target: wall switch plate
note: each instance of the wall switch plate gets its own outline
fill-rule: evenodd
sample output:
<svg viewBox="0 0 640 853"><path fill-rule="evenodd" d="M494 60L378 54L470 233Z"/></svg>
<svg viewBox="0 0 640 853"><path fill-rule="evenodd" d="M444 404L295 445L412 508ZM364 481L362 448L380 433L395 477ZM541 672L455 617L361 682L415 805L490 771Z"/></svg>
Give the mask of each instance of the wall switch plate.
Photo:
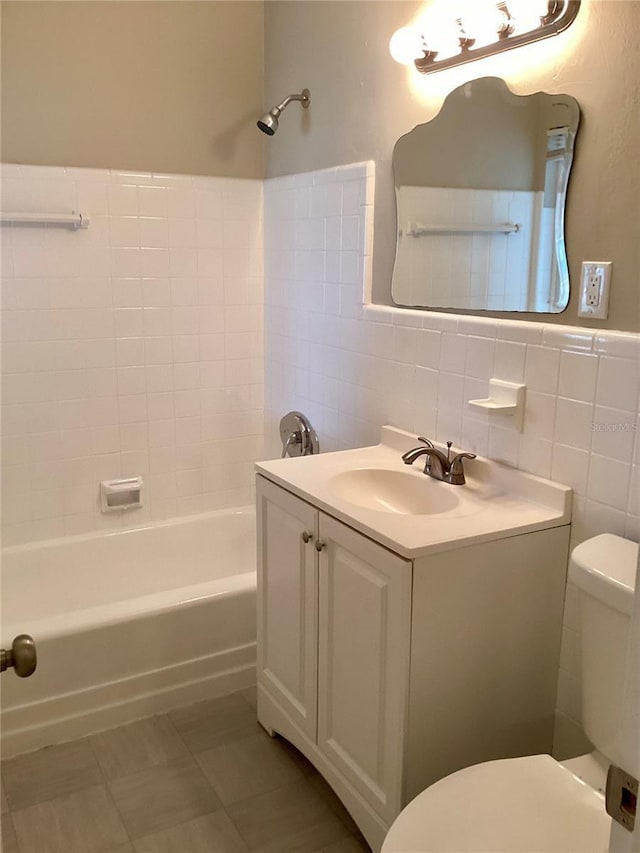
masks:
<svg viewBox="0 0 640 853"><path fill-rule="evenodd" d="M596 319L607 319L612 267L612 262L606 262L584 261L582 265L582 270L578 316Z"/></svg>

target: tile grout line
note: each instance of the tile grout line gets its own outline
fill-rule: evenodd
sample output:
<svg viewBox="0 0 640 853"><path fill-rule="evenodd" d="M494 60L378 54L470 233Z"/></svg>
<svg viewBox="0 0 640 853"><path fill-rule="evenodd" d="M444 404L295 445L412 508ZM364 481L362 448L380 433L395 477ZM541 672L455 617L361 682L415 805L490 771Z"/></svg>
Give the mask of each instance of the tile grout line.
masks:
<svg viewBox="0 0 640 853"><path fill-rule="evenodd" d="M216 799L220 801L220 806L195 818L190 818L159 830L136 838L131 837L123 817L112 793L102 767L91 743L90 745L95 756L102 775L105 780L105 786L130 842L135 851L137 841L150 837L161 832L165 832L180 826L187 824L196 819L224 811L223 805L196 759L194 754L189 748L176 728L168 713L159 713L139 719L157 719L164 717L180 742L184 747L188 755L193 761L195 766L212 792ZM167 767L174 763L170 760L166 760L161 764L153 765L145 770L154 770L158 768ZM143 771L137 770L118 777L119 780ZM104 731L111 731L125 727L131 723L127 723Z"/></svg>
<svg viewBox="0 0 640 853"><path fill-rule="evenodd" d="M134 850L135 850L134 844L124 820L109 786L109 783L101 763L91 741L91 736L86 736L85 739L97 764L100 774L103 780L103 785L108 799L111 803L117 815L127 837L129 843Z"/></svg>
<svg viewBox="0 0 640 853"><path fill-rule="evenodd" d="M226 806L216 792L209 780L203 772L197 759L197 753L191 749L181 736L176 727L173 721L168 715L170 724L173 728L190 755L198 767L200 771L213 791L220 804L220 808L216 811L222 811L240 837L247 851L251 849L249 843L236 824L227 810ZM235 695L239 695L247 705L248 707L252 707L246 698L242 695L242 691L236 691ZM227 695L234 695L233 693ZM208 750L201 750L203 752Z"/></svg>
<svg viewBox="0 0 640 853"><path fill-rule="evenodd" d="M259 794L255 794L228 804L224 803L220 798L202 770L201 770L220 802L220 807L215 813L223 811L245 845L247 850L251 849L248 840L229 812L227 807L232 807L289 787L292 783L286 783ZM338 820L350 837L358 838L353 829L345 823L337 812L323 798L315 789L304 772L301 778L297 784L302 784L316 798L318 802L324 804L332 815ZM241 697L248 707L256 713L256 723L257 721L257 710L244 695L244 691L240 690L231 695L237 695ZM197 757L199 753L194 751L185 743L187 750L201 769ZM247 734L236 740L241 740L257 736L254 734ZM175 728L175 724L170 720L171 724ZM234 743L235 738L228 743ZM199 752L206 752L210 750L202 750ZM223 747L226 744L218 744ZM231 731L230 735L235 734ZM215 749L219 747L211 747ZM322 775L315 771L320 776Z"/></svg>
<svg viewBox="0 0 640 853"><path fill-rule="evenodd" d="M251 849L248 842L228 812L226 806L213 787L213 786L202 769L197 759L197 753L191 749L184 739L183 739L173 721L167 713L167 717L171 726L184 745L187 751L197 766L200 772L213 792L220 805L212 814L222 811L240 837L247 851ZM241 690L227 695L239 695L247 705L248 707L252 707L246 698L242 694ZM219 699L225 697L215 697ZM212 700L202 700L206 702ZM208 750L201 750L203 752Z"/></svg>

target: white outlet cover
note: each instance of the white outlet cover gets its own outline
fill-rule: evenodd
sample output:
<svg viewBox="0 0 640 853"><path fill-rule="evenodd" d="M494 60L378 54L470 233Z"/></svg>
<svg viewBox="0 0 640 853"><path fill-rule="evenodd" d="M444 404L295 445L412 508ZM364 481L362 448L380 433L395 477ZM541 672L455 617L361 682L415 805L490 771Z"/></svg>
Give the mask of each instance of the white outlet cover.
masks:
<svg viewBox="0 0 640 853"><path fill-rule="evenodd" d="M578 312L578 316L594 319L607 319L612 269L612 262L583 261L580 288L580 296ZM593 298L594 290L594 278L599 281L599 293L595 302Z"/></svg>

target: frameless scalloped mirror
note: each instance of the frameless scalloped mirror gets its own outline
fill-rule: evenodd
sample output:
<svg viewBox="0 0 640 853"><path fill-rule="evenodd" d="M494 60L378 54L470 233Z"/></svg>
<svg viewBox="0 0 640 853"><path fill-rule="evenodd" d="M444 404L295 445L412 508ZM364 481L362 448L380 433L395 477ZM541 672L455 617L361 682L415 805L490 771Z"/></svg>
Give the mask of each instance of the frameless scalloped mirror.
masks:
<svg viewBox="0 0 640 853"><path fill-rule="evenodd" d="M512 93L500 78L483 78L469 82L450 93L437 117L398 139L393 155L397 210L398 238L392 285L392 299L398 306L497 311L562 312L569 301L569 280L564 237L564 213L567 188L579 118L579 104L570 96L539 93L521 97Z"/></svg>

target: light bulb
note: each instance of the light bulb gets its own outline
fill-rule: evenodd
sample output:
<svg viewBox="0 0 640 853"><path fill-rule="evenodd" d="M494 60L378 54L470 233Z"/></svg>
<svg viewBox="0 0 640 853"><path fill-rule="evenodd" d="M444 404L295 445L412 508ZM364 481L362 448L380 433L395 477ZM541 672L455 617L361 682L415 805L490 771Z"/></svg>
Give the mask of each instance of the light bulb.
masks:
<svg viewBox="0 0 640 853"><path fill-rule="evenodd" d="M421 39L417 31L410 27L404 27L397 30L392 36L389 43L389 48L392 58L397 62L404 65L410 65L414 60L422 55L423 51L421 47Z"/></svg>
<svg viewBox="0 0 640 853"><path fill-rule="evenodd" d="M468 0L458 4L461 21L467 36L476 40L475 47L491 44L498 40L500 30L507 22L506 14L499 10L494 2L483 0Z"/></svg>
<svg viewBox="0 0 640 853"><path fill-rule="evenodd" d="M527 32L540 26L540 19L548 14L548 4L547 0L507 0L507 7L511 16L515 19L515 24L517 32Z"/></svg>
<svg viewBox="0 0 640 853"><path fill-rule="evenodd" d="M438 60L458 54L460 50L460 32L454 16L451 13L451 9L440 3L432 6L420 19L420 26L426 45L429 50L437 52Z"/></svg>

